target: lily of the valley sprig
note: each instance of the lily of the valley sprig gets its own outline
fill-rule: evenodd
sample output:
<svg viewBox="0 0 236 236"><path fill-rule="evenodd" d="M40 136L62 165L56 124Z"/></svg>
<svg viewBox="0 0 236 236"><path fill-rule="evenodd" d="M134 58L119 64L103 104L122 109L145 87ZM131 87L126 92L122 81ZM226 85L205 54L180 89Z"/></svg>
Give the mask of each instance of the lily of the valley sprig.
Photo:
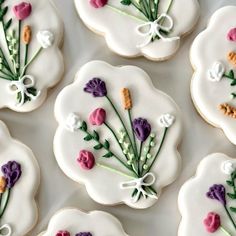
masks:
<svg viewBox="0 0 236 236"><path fill-rule="evenodd" d="M3 222L4 224L2 225L2 219L6 211L10 201L11 192L12 192L15 185L18 181L20 178L22 173L21 166L18 162L14 161L10 161L1 167L1 170L3 174L4 175L0 177L0 225L1 223L0 230L0 235L4 235L9 236L12 234L12 230L13 230L10 225L6 222ZM1 233L4 232L4 234Z"/></svg>
<svg viewBox="0 0 236 236"><path fill-rule="evenodd" d="M140 17L133 15L125 11L120 8L114 6L109 3L109 0L89 0L91 5L95 8L101 8L105 7L109 8L117 13L130 18L134 19L140 23L136 28L136 33L141 36L145 38L143 42L136 46L140 48L147 46L152 42L156 40L162 40L168 42L174 41L180 39L180 37L168 37L174 26L174 22L172 18L169 13L173 4L174 0L169 0L165 12L160 12L160 6L164 0L121 0L120 3L127 7L132 7L136 9L140 13Z"/></svg>
<svg viewBox="0 0 236 236"><path fill-rule="evenodd" d="M32 36L33 34L32 29L30 25L24 25L24 20L28 18L32 13L32 7L30 3L24 2L14 6L11 10L14 14L14 18L9 18L8 13L10 10L7 5L7 0L0 0L0 20L2 29L4 33L4 37L5 41L0 47L0 78L11 82L7 84L9 93L15 96L15 98L17 101L16 105L21 106L25 103L32 100L36 99L40 94L40 93L35 86L36 85L36 81L33 74L29 75L27 71L30 66L40 54L42 50L52 46L54 39L54 35L50 31L46 30L39 31L37 34L37 39L39 43L39 47L35 49L30 47L31 41L33 40ZM18 22L17 27L12 26L13 20ZM32 56L28 55L32 54Z"/></svg>
<svg viewBox="0 0 236 236"><path fill-rule="evenodd" d="M114 129L107 116L105 108L97 108L88 115L88 121L82 120L77 114L73 113L68 115L66 123L66 128L72 132L82 131L85 135L83 140L94 143L93 149L96 151L104 151L101 157L96 158L92 150L85 149L80 151L76 160L84 170L90 170L95 167L114 172L127 178L128 180L119 184L119 188L124 191L132 189L132 201L136 202L141 198L157 198L157 192L153 186L156 180L155 174L152 169L158 158L164 144L168 130L173 124L175 120L174 116L168 114L164 114L157 119L157 124L163 128L163 133L157 138L157 134L152 131L151 125L147 119L141 117L133 118L132 110L134 103L131 91L127 88L121 88L121 103L122 103L125 115L128 119L128 125L118 109L117 106L110 97L104 81L99 78L93 78L84 86L84 92L90 94L95 98L99 97L104 99L109 105L111 109L119 120L120 126ZM98 131L89 128L88 123L92 126L98 126L109 131L114 140L106 139L102 140ZM110 158L114 159L120 164L120 168L115 168L108 163ZM121 150L118 152L113 150L116 145L115 150Z"/></svg>

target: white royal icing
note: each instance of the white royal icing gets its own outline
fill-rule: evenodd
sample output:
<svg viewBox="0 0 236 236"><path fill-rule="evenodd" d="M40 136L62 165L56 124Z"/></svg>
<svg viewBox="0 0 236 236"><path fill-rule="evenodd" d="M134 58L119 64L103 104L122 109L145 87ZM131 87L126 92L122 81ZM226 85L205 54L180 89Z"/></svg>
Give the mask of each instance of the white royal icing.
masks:
<svg viewBox="0 0 236 236"><path fill-rule="evenodd" d="M176 148L181 138L182 126L180 111L171 98L154 88L148 75L138 67L130 66L114 67L102 61L93 61L84 65L78 72L74 83L68 86L62 90L57 99L55 105L55 115L59 125L54 138L54 151L58 164L65 174L75 181L86 185L86 188L91 198L100 203L111 205L123 203L135 208L146 208L152 206L157 200L163 187L173 182L176 178L179 172L180 166L180 158ZM149 145L153 147L153 156L159 145L165 129L158 124L157 118L164 114L169 113L176 117L175 123L170 127L158 159L149 172L154 174L154 179L153 187L158 194L152 193L153 197L142 197L137 203L132 197L132 193L135 188L125 189L120 188L121 183L126 183L133 180L135 184L141 183L139 179L131 178L98 166L94 166L91 170L87 170L81 169L76 159L81 150L87 150L93 153L95 158L96 163L105 164L113 167L130 175L113 157L105 159L101 157L105 154L103 150L94 151L93 147L96 142L84 140L85 135L81 130L73 133L69 131L65 126L68 121L68 115L75 112L79 115L80 119L87 122L89 131L96 130L99 134L101 140L108 139L113 151L120 156L124 156L118 145L111 135L110 131L103 126L91 126L88 121L89 115L94 110L100 107L107 111L107 121L117 133L119 143L123 146L123 150L129 157L131 161L135 157L130 151L130 146L127 142L127 137L116 115L104 98L96 97L83 91L85 84L95 77L101 78L105 82L109 96L114 102L128 127L129 122L127 112L123 106L121 92L122 88L129 88L132 96L133 104L132 113L134 118L142 117L147 119L151 124L153 132L155 131L157 138ZM148 95L144 97L142 93L144 88ZM135 85L133 82L131 78L135 78ZM145 182L151 179L145 177ZM150 136L155 138L155 133ZM151 159L151 154L147 156ZM132 165L129 161L127 164ZM145 192L142 196L146 196Z"/></svg>
<svg viewBox="0 0 236 236"><path fill-rule="evenodd" d="M197 0L174 0L169 12L166 14L170 1L160 1L157 19L159 19L153 22L148 21L132 6L125 6L120 3L120 1L113 0L109 0L107 5L101 8L96 8L92 7L88 0L74 0L76 8L83 22L91 29L103 35L106 39L108 46L115 52L123 56L130 57L136 57L142 55L153 60L164 60L175 54L181 44L179 38L191 31L198 19L199 15L199 5ZM171 32L165 37L159 30L163 28ZM150 42L153 35L158 35L162 40L154 40L154 42ZM160 26L160 19L165 17L165 24ZM125 14L113 9L114 7L128 14ZM183 6L188 10L183 13Z"/></svg>

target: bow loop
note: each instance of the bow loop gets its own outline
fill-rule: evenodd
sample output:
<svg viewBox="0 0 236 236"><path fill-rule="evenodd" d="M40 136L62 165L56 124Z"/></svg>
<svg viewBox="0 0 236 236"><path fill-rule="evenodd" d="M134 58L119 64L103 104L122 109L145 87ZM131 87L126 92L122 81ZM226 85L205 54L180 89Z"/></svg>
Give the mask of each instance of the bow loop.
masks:
<svg viewBox="0 0 236 236"><path fill-rule="evenodd" d="M5 224L1 226L0 229L0 236L11 236L12 234L12 230L10 226L11 225Z"/></svg>
<svg viewBox="0 0 236 236"><path fill-rule="evenodd" d="M146 173L143 177L129 181L121 183L120 187L122 188L120 189L135 189L137 190L137 194L132 199L132 200L135 204L138 200L140 194L142 194L144 198L150 197L151 198L157 199L157 198L156 194L153 193L151 194L147 192L146 191L143 187L147 187L152 186L155 182L156 179L154 174L150 172L148 173Z"/></svg>
<svg viewBox="0 0 236 236"><path fill-rule="evenodd" d="M35 100L40 94L40 92L38 92L36 96L30 93L29 93L27 89L32 88L33 88L35 84L35 80L33 76L27 75L23 76L23 77L16 81L11 81L11 82L8 86L9 92L13 94L17 94L20 93L21 97L21 99L17 106L22 106L24 103L25 99L25 95L29 97L33 100Z"/></svg>
<svg viewBox="0 0 236 236"><path fill-rule="evenodd" d="M173 41L178 40L181 38L179 37L173 37L169 38L162 35L160 31L164 31L169 32L171 31L174 25L173 19L167 14L166 13L162 13L154 22L147 22L137 26L136 31L139 35L144 37L148 37L143 43L137 46L138 47L144 47L146 46L157 36L164 41L170 42ZM165 21L168 23L165 25L163 25L164 20Z"/></svg>

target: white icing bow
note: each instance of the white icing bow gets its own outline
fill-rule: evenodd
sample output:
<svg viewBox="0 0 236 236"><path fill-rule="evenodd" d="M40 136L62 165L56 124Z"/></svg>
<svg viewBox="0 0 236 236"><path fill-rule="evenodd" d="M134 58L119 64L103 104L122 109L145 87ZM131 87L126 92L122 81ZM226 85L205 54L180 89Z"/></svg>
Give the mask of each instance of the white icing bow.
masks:
<svg viewBox="0 0 236 236"><path fill-rule="evenodd" d="M40 30L37 34L37 39L41 46L41 47L45 49L51 46L52 46L52 45L54 41L54 36L52 32L45 30L41 31Z"/></svg>
<svg viewBox="0 0 236 236"><path fill-rule="evenodd" d="M11 236L12 234L12 230L10 226L11 225L5 224L4 225L0 227L0 236ZM4 231L4 233L1 232Z"/></svg>
<svg viewBox="0 0 236 236"><path fill-rule="evenodd" d="M136 46L139 47L139 48L147 46L152 40L153 38L157 36L164 41L168 41L169 42L173 41L178 40L181 38L179 37L173 37L169 38L162 35L160 31L162 30L163 31L170 32L172 29L174 25L173 19L167 14L166 13L162 13L154 22L148 22L137 26L136 30L138 34L144 37L147 37L147 40L143 41L145 42ZM163 20L164 22L165 18L167 20L168 24L167 26L163 26L161 21ZM145 30L148 28L148 31Z"/></svg>
<svg viewBox="0 0 236 236"><path fill-rule="evenodd" d="M232 162L228 160L229 161L224 161L221 166L221 170L224 174L229 175L231 175L236 169L234 163L232 163Z"/></svg>
<svg viewBox="0 0 236 236"><path fill-rule="evenodd" d="M66 124L65 124L67 129L72 132L74 132L78 131L82 124L82 122L79 116L74 113L70 113L67 118L66 120Z"/></svg>
<svg viewBox="0 0 236 236"><path fill-rule="evenodd" d="M35 100L40 94L40 90L36 96L35 96L27 91L27 89L34 87L35 83L34 77L29 75L25 75L17 81L11 81L11 82L8 86L9 92L13 94L17 94L20 93L21 95L21 100L17 105L17 106L21 106L24 104L25 98L25 94L33 100Z"/></svg>
<svg viewBox="0 0 236 236"><path fill-rule="evenodd" d="M208 70L208 79L213 82L218 82L223 78L225 71L225 67L222 62L216 61L213 65L211 69Z"/></svg>
<svg viewBox="0 0 236 236"><path fill-rule="evenodd" d="M129 181L121 183L120 187L122 188L120 189L135 189L137 190L137 194L132 198L132 200L135 204L138 200L141 193L142 194L144 198L150 197L151 198L157 199L157 197L155 193L151 194L145 191L144 187L152 186L155 182L156 179L154 174L149 172L150 173L145 174L143 177ZM148 181L147 180L148 178L152 178Z"/></svg>
<svg viewBox="0 0 236 236"><path fill-rule="evenodd" d="M175 121L175 117L173 115L166 113L168 114L164 114L160 116L159 121L159 125L162 127L168 128L173 125L174 121Z"/></svg>

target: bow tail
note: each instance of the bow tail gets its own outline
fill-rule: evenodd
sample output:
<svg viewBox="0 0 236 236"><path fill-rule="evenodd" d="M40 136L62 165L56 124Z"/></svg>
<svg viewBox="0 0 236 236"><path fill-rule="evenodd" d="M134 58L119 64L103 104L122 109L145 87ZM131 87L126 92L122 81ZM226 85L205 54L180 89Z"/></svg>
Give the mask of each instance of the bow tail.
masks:
<svg viewBox="0 0 236 236"><path fill-rule="evenodd" d="M137 45L138 48L142 48L146 46L152 41L153 35L149 35L149 37L142 43Z"/></svg>

